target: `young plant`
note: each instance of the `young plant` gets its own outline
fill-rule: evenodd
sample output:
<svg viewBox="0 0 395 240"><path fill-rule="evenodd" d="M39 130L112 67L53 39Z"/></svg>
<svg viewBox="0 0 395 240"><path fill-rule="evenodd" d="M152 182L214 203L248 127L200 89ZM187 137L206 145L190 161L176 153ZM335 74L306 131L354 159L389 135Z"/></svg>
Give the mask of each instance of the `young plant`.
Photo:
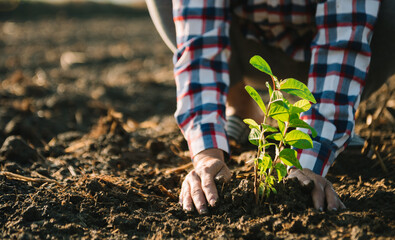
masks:
<svg viewBox="0 0 395 240"><path fill-rule="evenodd" d="M253 119L244 119L244 122L250 127L249 141L258 147L256 158L254 160L254 189L256 204L264 198L268 198L271 192L277 193L273 183L276 181L280 182L287 174L287 166L302 169L297 157L297 152L293 149L287 147L291 146L300 149L307 149L313 147L312 139L309 135L299 130L289 130L295 128L309 128L314 138L317 134L316 130L299 118L301 113L310 109L312 103L316 103L315 99L304 83L292 78L280 80L273 74L270 67L266 61L258 55L251 58L250 62L254 67L270 76L273 82L273 89L267 81L266 84L270 97L266 106L255 89L250 86L246 86L245 89L258 105L264 114L264 118L261 124L256 123ZM292 104L285 98L282 92L297 96L300 100ZM266 122L269 117L276 120L278 124L278 127L269 126ZM271 146L275 146L275 157L272 159L267 150ZM277 172L277 179L273 174L274 170Z"/></svg>

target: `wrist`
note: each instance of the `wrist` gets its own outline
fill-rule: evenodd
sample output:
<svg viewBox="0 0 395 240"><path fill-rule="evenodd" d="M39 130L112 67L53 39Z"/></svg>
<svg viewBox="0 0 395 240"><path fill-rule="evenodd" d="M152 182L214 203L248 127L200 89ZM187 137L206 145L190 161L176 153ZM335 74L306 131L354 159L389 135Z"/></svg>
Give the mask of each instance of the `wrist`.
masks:
<svg viewBox="0 0 395 240"><path fill-rule="evenodd" d="M196 155L193 159L193 164L195 168L197 166L204 162L214 159L220 160L220 161L224 162L224 154L223 150L215 148L211 148L202 151Z"/></svg>

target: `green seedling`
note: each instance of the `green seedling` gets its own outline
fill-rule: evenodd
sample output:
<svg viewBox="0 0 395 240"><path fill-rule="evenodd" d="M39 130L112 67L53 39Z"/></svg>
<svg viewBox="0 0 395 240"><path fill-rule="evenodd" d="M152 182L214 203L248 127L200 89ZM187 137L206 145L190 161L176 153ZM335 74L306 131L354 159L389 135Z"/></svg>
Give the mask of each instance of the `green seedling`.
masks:
<svg viewBox="0 0 395 240"><path fill-rule="evenodd" d="M275 180L279 182L287 175L287 166L302 169L297 157L297 152L289 147L291 146L300 149L306 149L314 147L310 135L294 128L305 128L310 130L313 137L317 135L316 130L299 118L301 113L311 109L311 103L316 103L315 99L305 84L295 79L291 78L280 80L273 74L269 65L261 56L255 56L251 58L250 62L254 67L270 76L273 83L273 89L267 81L266 84L270 97L268 104L266 106L257 92L252 86L246 86L245 89L258 105L263 112L264 116L263 122L259 124L252 119L244 119L244 122L250 127L249 141L253 144L257 146L257 154L254 160L254 187L255 199L257 204L265 198L268 198L271 192L278 193L274 187ZM302 98L298 102L292 103L285 98L283 93L287 93ZM269 155L267 150L270 146L274 146L275 150L275 157L273 158ZM271 126L266 123L269 117L277 121L277 127ZM277 177L272 173L277 172Z"/></svg>

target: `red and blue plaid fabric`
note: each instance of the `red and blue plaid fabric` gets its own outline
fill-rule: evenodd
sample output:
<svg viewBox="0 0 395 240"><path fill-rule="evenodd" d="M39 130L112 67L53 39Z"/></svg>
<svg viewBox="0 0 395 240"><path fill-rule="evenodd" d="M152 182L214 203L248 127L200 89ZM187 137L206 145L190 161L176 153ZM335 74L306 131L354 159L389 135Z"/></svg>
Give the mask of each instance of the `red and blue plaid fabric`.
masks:
<svg viewBox="0 0 395 240"><path fill-rule="evenodd" d="M318 136L313 139L315 148L307 150L298 150L298 155L302 166L324 176L337 155L347 144L353 132L355 111L358 106L371 55L369 44L380 5L380 0L329 0L325 1L309 0L248 0L239 2L238 6L233 9L237 15L254 23L261 32L259 40L283 50L298 60L311 60L308 85L318 102L302 117L318 131ZM174 68L177 87L177 107L175 117L188 143L192 157L203 150L211 148L218 148L230 153L225 128L225 106L229 83L229 75L228 62L230 54L229 30L231 13L231 1L223 0L173 0L173 13L177 36L177 50L174 56ZM315 32L311 31L313 23L316 27Z"/></svg>

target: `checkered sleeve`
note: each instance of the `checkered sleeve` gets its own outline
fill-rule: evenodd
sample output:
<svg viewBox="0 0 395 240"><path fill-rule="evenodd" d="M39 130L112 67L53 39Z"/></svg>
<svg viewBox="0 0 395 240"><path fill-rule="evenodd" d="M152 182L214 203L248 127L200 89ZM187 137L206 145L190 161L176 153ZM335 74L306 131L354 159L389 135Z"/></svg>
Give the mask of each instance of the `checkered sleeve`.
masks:
<svg viewBox="0 0 395 240"><path fill-rule="evenodd" d="M301 117L318 131L318 136L313 139L313 149L298 150L299 161L304 168L308 168L321 175L325 176L335 158L346 146L354 130L354 116L359 103L370 60L371 52L369 45L380 4L380 0L327 0L317 4L316 19L317 33L311 45L311 62L308 85L318 102Z"/></svg>
<svg viewBox="0 0 395 240"><path fill-rule="evenodd" d="M177 89L177 108L175 114L176 121L188 143L192 158L201 151L211 148L217 148L229 153L229 148L225 130L225 105L229 85L228 60L230 55L229 30L229 5L227 0L206 0L202 1L182 0L173 0L173 15L176 28L177 40L177 50L174 55L174 71Z"/></svg>

